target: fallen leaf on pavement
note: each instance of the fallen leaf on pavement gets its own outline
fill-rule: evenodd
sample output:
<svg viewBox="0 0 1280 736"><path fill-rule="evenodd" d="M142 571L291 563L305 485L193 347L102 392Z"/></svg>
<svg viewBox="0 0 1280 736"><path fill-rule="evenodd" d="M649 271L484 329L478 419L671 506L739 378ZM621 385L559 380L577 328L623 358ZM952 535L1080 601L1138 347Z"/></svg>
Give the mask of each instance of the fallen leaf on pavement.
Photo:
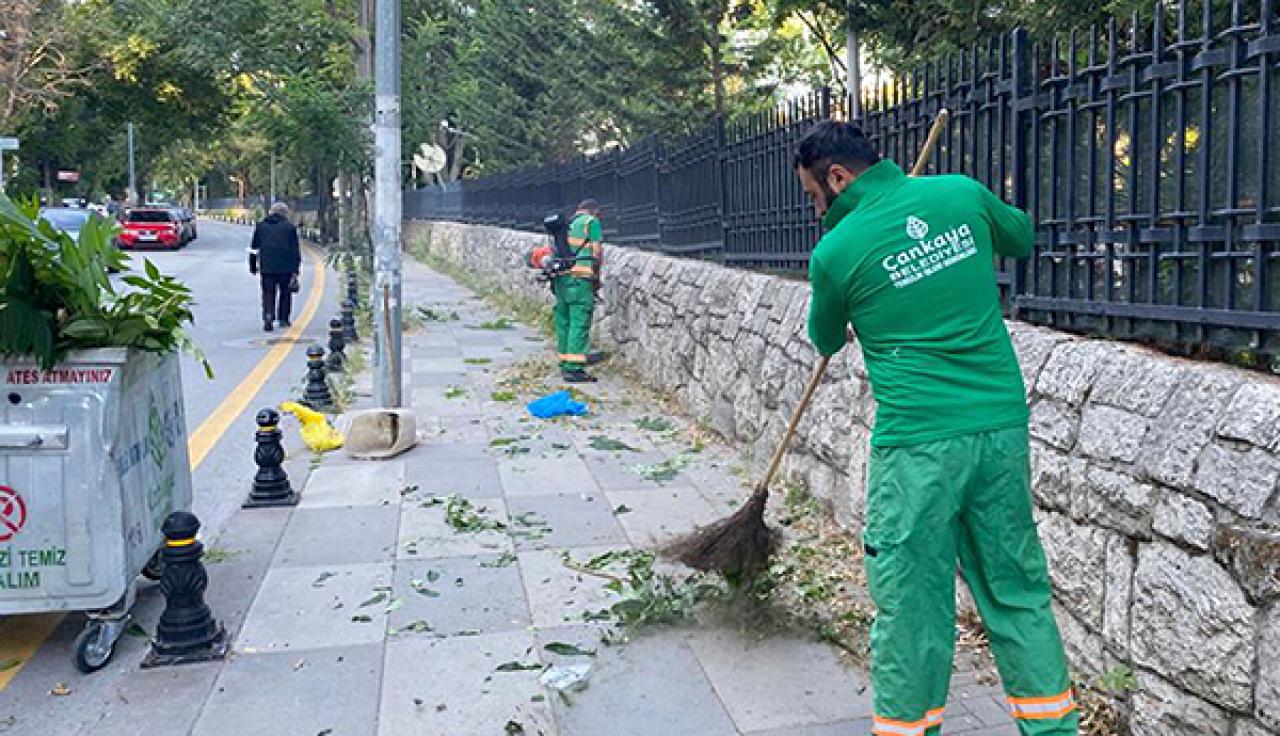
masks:
<svg viewBox="0 0 1280 736"><path fill-rule="evenodd" d="M510 661L499 665L495 671L498 672L514 672L538 670L542 668L542 665L538 663L524 663L517 661Z"/></svg>
<svg viewBox="0 0 1280 736"><path fill-rule="evenodd" d="M555 654L567 656L595 656L596 652L593 650L584 650L574 645L557 641L547 644L544 648L545 650Z"/></svg>
<svg viewBox="0 0 1280 736"><path fill-rule="evenodd" d="M70 695L72 691L65 683L57 683L50 691L50 695L61 697Z"/></svg>

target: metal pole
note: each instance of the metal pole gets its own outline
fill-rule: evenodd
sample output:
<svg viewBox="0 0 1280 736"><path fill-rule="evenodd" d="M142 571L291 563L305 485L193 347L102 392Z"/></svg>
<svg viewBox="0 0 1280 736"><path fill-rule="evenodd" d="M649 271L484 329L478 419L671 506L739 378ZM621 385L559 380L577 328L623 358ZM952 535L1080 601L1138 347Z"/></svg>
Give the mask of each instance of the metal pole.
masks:
<svg viewBox="0 0 1280 736"><path fill-rule="evenodd" d="M854 20L855 16L855 6L853 2L847 2L846 7L847 12L846 23L846 60L847 78L846 89L849 99L849 109L850 119L856 121L862 118L861 102L861 81L859 40Z"/></svg>
<svg viewBox="0 0 1280 736"><path fill-rule="evenodd" d="M270 173L269 196L269 206L275 203L276 199L276 172L274 152L270 152L270 165L269 169Z"/></svg>
<svg viewBox="0 0 1280 736"><path fill-rule="evenodd" d="M128 168L129 191L126 196L126 200L128 204L134 205L138 204L137 193L137 185L135 167L134 138L134 126L131 121L127 125Z"/></svg>
<svg viewBox="0 0 1280 736"><path fill-rule="evenodd" d="M402 407L401 328L401 268L400 245L402 203L401 198L400 55L400 0L377 0L375 43L375 205L373 235L375 270L373 302L375 306L375 399L382 408L398 408Z"/></svg>

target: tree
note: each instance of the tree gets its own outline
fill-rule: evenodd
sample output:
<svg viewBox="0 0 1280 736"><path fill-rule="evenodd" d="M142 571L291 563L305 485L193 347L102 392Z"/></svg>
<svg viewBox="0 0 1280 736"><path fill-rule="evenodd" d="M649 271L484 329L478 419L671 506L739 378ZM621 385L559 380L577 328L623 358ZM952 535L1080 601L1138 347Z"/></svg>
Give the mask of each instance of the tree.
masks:
<svg viewBox="0 0 1280 736"><path fill-rule="evenodd" d="M33 112L53 113L61 103L83 87L94 66L82 64L75 54L76 27L68 22L75 11L59 0L7 0L5 12L0 15L0 78L0 131L6 130L17 117Z"/></svg>

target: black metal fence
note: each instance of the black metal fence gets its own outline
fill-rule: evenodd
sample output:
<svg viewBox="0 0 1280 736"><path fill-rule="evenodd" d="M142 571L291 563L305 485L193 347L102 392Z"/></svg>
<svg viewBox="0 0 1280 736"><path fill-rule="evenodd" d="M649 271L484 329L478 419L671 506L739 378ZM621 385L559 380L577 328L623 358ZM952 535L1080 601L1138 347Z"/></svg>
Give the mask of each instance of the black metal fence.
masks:
<svg viewBox="0 0 1280 736"><path fill-rule="evenodd" d="M1148 19L1127 19L1058 39L1038 40L1018 31L894 80L863 100L861 124L883 153L909 166L939 109L949 108L952 120L932 160L931 172L965 172L1032 214L1038 225L1034 257L999 264L1001 288L1012 316L1064 328L1188 345L1206 344L1280 355L1280 29L1274 0L1211 2L1158 4ZM739 124L714 123L693 135L649 137L633 147L405 194L405 216L533 229L547 211L572 205L587 194L601 201L606 238L616 243L758 269L802 271L821 231L789 165L797 139L818 119L848 117L848 100L822 91Z"/></svg>

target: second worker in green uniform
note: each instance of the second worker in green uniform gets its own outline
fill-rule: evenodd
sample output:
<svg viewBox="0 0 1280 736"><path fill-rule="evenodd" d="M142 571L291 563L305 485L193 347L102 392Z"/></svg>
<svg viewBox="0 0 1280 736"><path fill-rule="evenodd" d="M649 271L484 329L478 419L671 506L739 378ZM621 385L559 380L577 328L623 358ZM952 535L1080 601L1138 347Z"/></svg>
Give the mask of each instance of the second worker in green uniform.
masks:
<svg viewBox="0 0 1280 736"><path fill-rule="evenodd" d="M560 366L564 381L572 383L593 382L597 380L585 371L590 350L590 329L603 262L602 227L599 218L599 206L595 199L586 199L578 207L568 227L568 242L573 255L572 267L565 273L556 277L552 285L555 298L554 317Z"/></svg>

